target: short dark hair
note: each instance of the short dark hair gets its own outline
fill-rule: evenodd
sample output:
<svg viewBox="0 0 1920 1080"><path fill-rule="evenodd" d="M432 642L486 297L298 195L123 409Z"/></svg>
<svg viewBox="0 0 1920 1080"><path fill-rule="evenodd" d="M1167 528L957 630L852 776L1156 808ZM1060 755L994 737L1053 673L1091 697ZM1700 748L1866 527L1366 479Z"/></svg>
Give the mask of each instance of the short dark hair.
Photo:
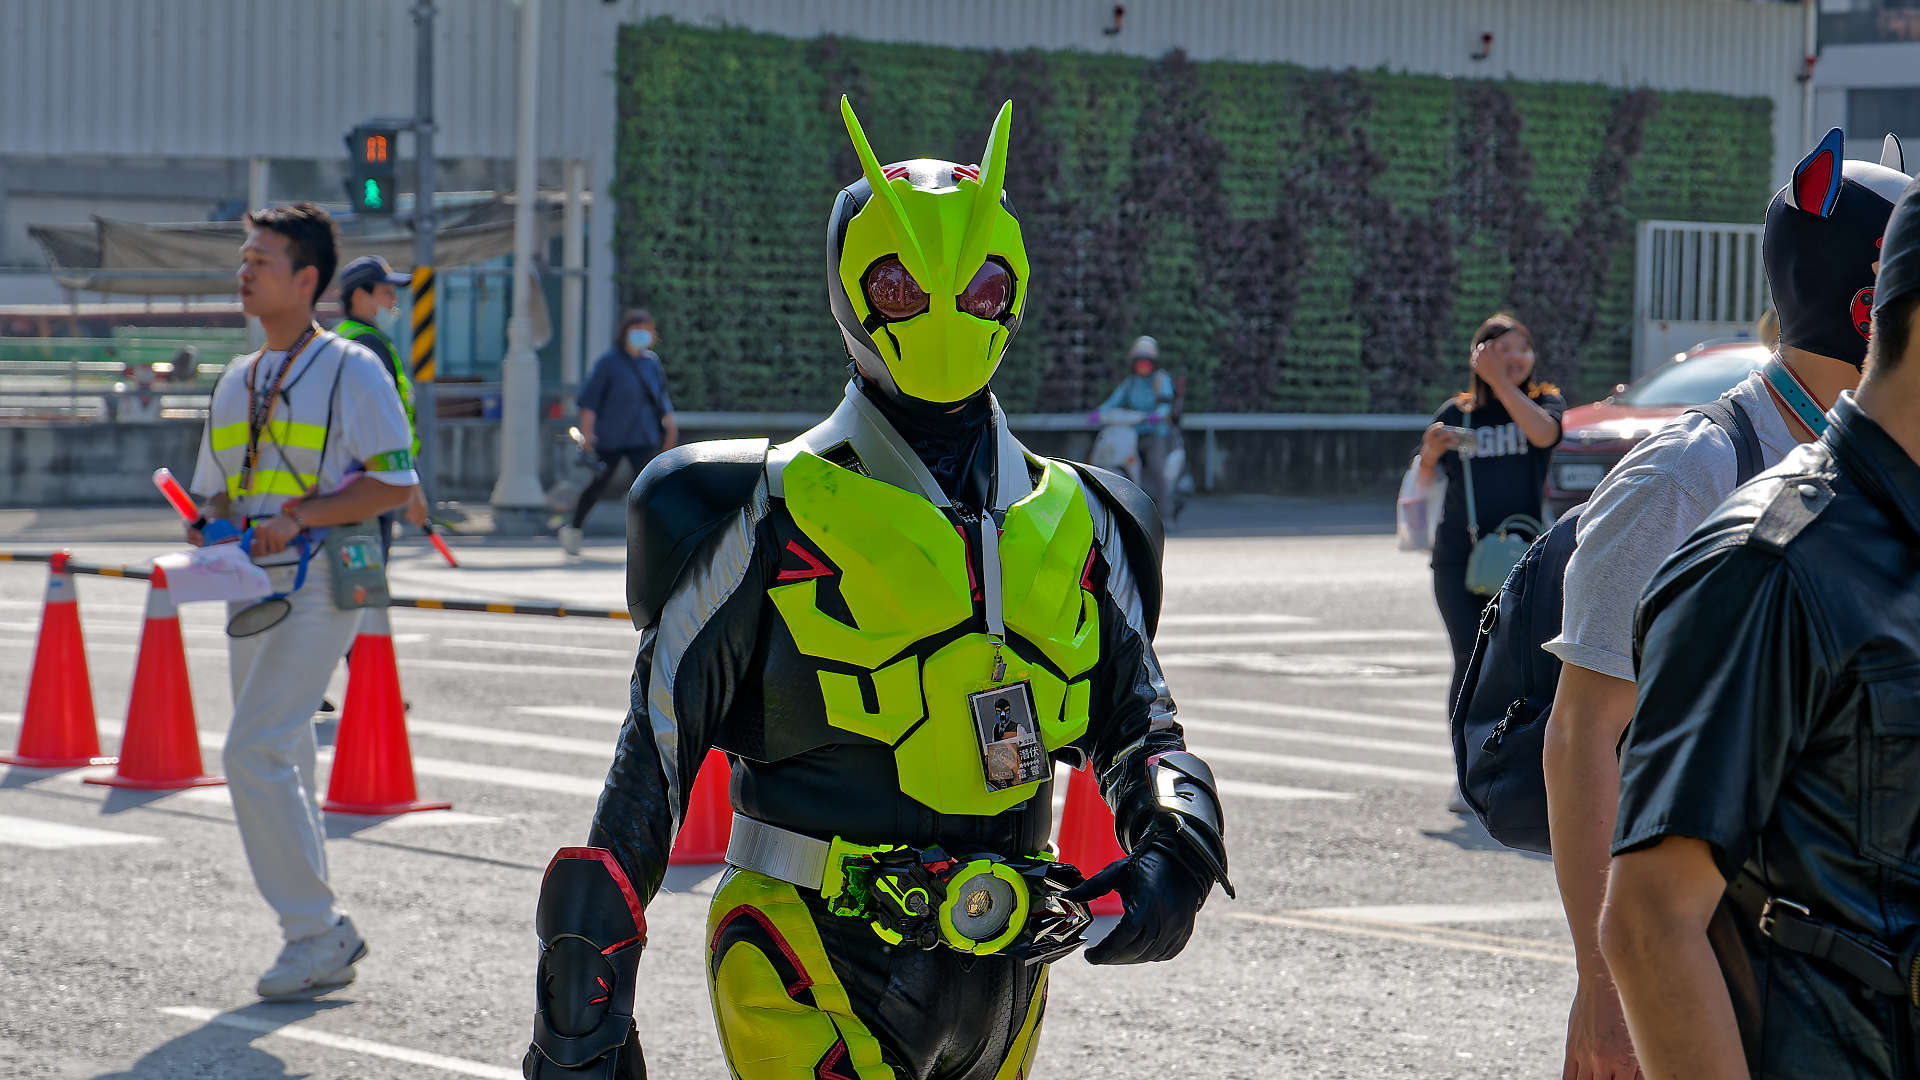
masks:
<svg viewBox="0 0 1920 1080"><path fill-rule="evenodd" d="M289 255L294 272L310 265L318 271L312 301L316 304L333 279L338 263L337 233L333 222L325 211L310 201L248 211L245 223L251 228L273 231L287 238Z"/></svg>
<svg viewBox="0 0 1920 1080"><path fill-rule="evenodd" d="M1913 324L1916 313L1920 313L1920 290L1889 301L1873 314L1868 351L1869 366L1877 371L1890 372L1902 362L1913 341Z"/></svg>
<svg viewBox="0 0 1920 1080"><path fill-rule="evenodd" d="M642 308L633 308L624 313L616 330L616 337L623 337L628 330L637 324L653 324L653 318L649 310Z"/></svg>

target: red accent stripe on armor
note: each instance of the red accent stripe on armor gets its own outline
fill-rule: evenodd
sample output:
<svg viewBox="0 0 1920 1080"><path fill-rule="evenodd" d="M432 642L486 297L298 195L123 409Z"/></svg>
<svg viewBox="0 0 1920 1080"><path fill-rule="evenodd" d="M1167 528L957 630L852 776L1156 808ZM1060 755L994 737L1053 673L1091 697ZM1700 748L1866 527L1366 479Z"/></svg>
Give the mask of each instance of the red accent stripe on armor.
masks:
<svg viewBox="0 0 1920 1080"><path fill-rule="evenodd" d="M952 171L957 179L962 178L979 182L980 174L978 167L965 165L956 165Z"/></svg>
<svg viewBox="0 0 1920 1080"><path fill-rule="evenodd" d="M800 545L794 540L789 540L785 549L809 565L807 569L783 569L778 574L776 579L782 581L799 580L806 580L829 576L834 572L820 558Z"/></svg>
<svg viewBox="0 0 1920 1080"><path fill-rule="evenodd" d="M796 981L785 988L790 997L813 986L812 978L788 942L763 912L749 904L742 904L731 910L718 924L708 947L710 951L717 946L721 936L732 922L739 918L750 918L759 924L800 975Z"/></svg>
<svg viewBox="0 0 1920 1080"><path fill-rule="evenodd" d="M973 600L982 600L982 595L974 568L970 539L963 526L956 522L954 526L963 542L963 555L968 574L970 595Z"/></svg>
<svg viewBox="0 0 1920 1080"><path fill-rule="evenodd" d="M908 169L903 166L897 165L891 165L883 168L882 173L884 178L888 180L902 178L908 175Z"/></svg>
<svg viewBox="0 0 1920 1080"><path fill-rule="evenodd" d="M641 936L636 936L606 947L602 951L602 955L610 955L622 949L634 944L643 942Z"/></svg>
<svg viewBox="0 0 1920 1080"><path fill-rule="evenodd" d="M593 847L564 847L559 849L550 861L546 873L551 873L553 866L564 859L588 859L600 862L618 887L626 902L638 933L637 940L644 944L647 928L643 909L638 897L623 869L608 849Z"/></svg>
<svg viewBox="0 0 1920 1080"><path fill-rule="evenodd" d="M1083 589L1094 593L1095 589L1091 579L1091 574L1097 552L1097 547L1090 547L1080 584Z"/></svg>
<svg viewBox="0 0 1920 1080"><path fill-rule="evenodd" d="M842 1035L827 1052L816 1066L815 1080L860 1080L857 1076L841 1070L840 1066L848 1059L849 1052Z"/></svg>

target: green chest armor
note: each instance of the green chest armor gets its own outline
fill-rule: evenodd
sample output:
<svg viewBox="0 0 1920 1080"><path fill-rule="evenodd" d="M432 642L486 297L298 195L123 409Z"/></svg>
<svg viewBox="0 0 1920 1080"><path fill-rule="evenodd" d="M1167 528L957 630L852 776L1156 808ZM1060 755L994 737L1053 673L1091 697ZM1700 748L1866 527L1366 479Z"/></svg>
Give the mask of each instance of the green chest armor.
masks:
<svg viewBox="0 0 1920 1080"><path fill-rule="evenodd" d="M1091 672L1101 651L1097 602L1086 581L1093 545L1093 523L1083 492L1067 468L1050 460L1033 492L1008 508L999 544L1003 614L1007 635L1004 678L994 680L997 651L975 606L966 542L944 512L924 498L802 452L788 462L782 475L786 510L803 535L839 569L838 587L851 623L821 610L818 578L774 585L768 593L803 656L823 662L815 674L828 725L893 747L902 792L942 815L996 815L1034 796L1042 780L996 790L988 785L969 694L1024 681L1030 685L1041 743L1049 752L1074 741L1087 730ZM851 667L870 677L874 694L868 699Z"/></svg>

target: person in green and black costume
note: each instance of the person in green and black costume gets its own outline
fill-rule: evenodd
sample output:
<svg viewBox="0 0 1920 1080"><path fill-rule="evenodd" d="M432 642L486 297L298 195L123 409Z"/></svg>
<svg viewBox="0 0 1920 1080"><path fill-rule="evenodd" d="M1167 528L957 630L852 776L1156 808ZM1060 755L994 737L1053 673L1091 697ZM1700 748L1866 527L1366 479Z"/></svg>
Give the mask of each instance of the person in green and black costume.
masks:
<svg viewBox="0 0 1920 1080"><path fill-rule="evenodd" d="M664 453L647 466L629 497L628 602L640 639L627 717L585 846L560 848L545 874L534 922L542 945L526 1077L644 1077L635 1007L653 1023L682 1022L635 998L646 919L702 763L719 747L732 764L733 833L704 938L713 1011L730 1074L740 1080L1007 1080L1031 1074L1051 963L1079 946L1090 900L1117 889L1126 914L1086 956L1095 965L1168 960L1181 952L1215 883L1230 891L1221 807L1209 767L1187 749L1151 641L1159 613L1161 525L1151 500L1120 475L1029 453L1013 436L988 384L1025 310L1030 263L1004 186L1011 103L1000 111L979 166L923 158L881 166L844 99L841 110L864 175L838 193L827 223L826 287L853 369L841 405L792 442L699 442ZM1055 763L1084 764L1098 781L1126 856L1086 878L1049 852Z"/></svg>
<svg viewBox="0 0 1920 1080"><path fill-rule="evenodd" d="M362 255L342 268L336 280L342 308L347 316L334 328L337 335L365 346L378 357L395 384L406 413L413 440L411 450L417 461L420 451L411 382L389 335L399 325L397 286L410 283L409 276L395 272L383 257ZM422 486L416 486L403 510L382 515L380 534L384 552L390 548L399 512L418 529L428 522L428 505Z"/></svg>

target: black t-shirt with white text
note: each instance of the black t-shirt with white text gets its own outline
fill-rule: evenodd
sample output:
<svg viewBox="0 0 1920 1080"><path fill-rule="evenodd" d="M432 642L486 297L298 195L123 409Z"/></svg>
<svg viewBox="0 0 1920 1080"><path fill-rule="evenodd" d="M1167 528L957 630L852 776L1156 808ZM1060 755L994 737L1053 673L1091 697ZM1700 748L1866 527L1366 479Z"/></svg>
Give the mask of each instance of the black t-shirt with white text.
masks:
<svg viewBox="0 0 1920 1080"><path fill-rule="evenodd" d="M1492 531L1510 515L1523 514L1539 519L1543 517L1543 491L1554 446L1534 447L1500 401L1490 400L1469 411L1462 409L1459 397L1451 399L1434 414L1436 422L1475 430L1477 452L1471 460L1478 536L1469 538L1463 458L1455 451L1446 452L1437 465L1448 481L1441 518L1436 530L1431 560L1434 565L1466 562L1474 540ZM1531 399L1558 424L1567 404L1558 392L1541 389Z"/></svg>

